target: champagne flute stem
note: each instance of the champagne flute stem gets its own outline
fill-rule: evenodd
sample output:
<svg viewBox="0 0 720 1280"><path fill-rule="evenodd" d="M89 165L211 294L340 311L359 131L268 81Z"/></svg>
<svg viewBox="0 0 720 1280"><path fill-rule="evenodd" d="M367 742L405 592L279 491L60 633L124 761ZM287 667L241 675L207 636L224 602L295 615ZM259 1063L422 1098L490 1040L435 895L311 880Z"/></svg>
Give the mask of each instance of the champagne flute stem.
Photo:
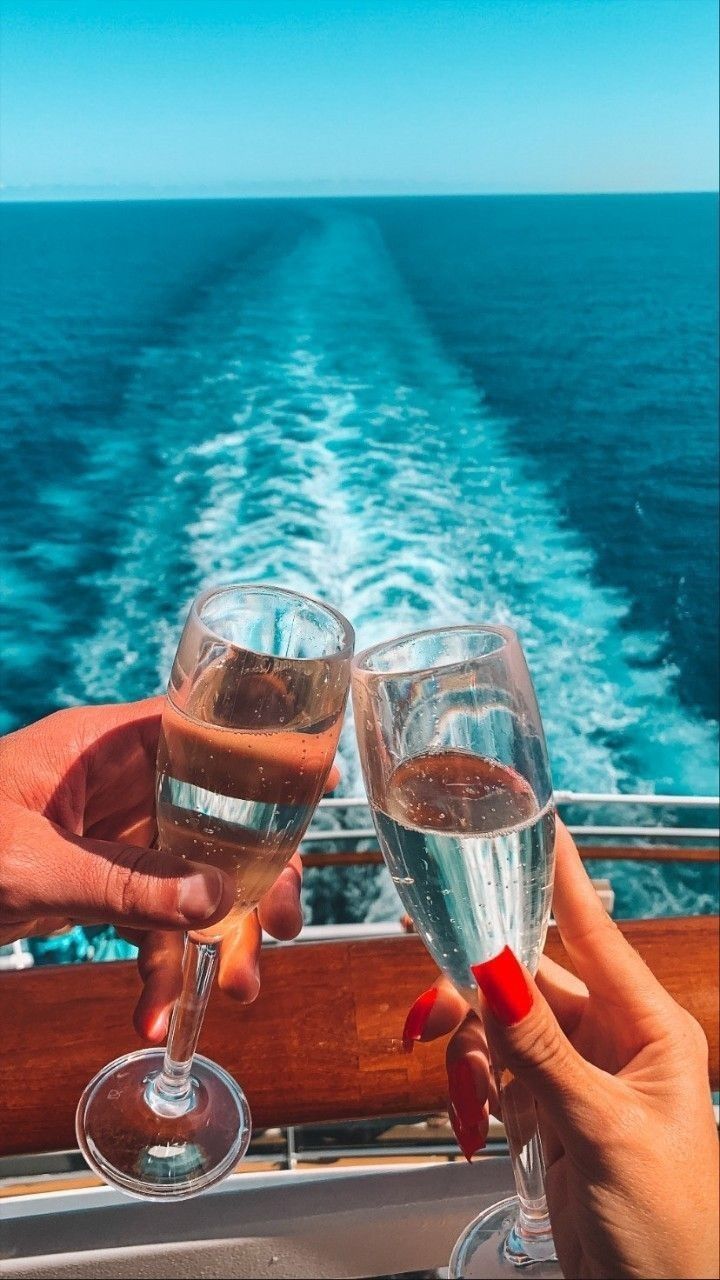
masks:
<svg viewBox="0 0 720 1280"><path fill-rule="evenodd" d="M545 1163L538 1126L535 1101L528 1089L505 1071L495 1070L503 1119L508 1140L519 1207L518 1218L507 1247L507 1253L520 1252L527 1256L548 1257L548 1246L552 1247L552 1236L545 1189Z"/></svg>
<svg viewBox="0 0 720 1280"><path fill-rule="evenodd" d="M219 944L195 941L186 935L183 961L183 984L181 994L175 1004L172 1015L162 1070L149 1082L146 1093L146 1101L159 1116L180 1116L196 1105L191 1075L192 1062L219 959Z"/></svg>

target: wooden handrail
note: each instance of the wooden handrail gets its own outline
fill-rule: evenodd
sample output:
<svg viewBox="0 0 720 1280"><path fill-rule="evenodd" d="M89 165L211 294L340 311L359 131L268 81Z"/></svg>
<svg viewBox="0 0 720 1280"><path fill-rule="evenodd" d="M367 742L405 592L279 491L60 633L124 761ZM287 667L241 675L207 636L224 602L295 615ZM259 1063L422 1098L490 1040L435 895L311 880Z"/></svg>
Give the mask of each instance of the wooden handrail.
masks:
<svg viewBox="0 0 720 1280"><path fill-rule="evenodd" d="M231 1071L245 1086L257 1127L356 1117L430 1112L446 1106L444 1044L421 1045L409 1056L403 1052L400 1038L406 1012L415 998L438 974L419 937L394 938L281 945L268 949L262 960L262 988L257 1002L244 1009L218 991L213 993L201 1039L201 1050ZM129 1020L140 985L132 962L82 966L44 967L0 974L1 1047L0 1058L0 1154L49 1151L75 1146L73 1116L78 1097L91 1075L112 1058L138 1047ZM710 1080L718 1087L718 917L631 921L620 927L667 988L702 1023L710 1043ZM549 930L547 951L554 959L569 966L556 929Z"/></svg>
<svg viewBox="0 0 720 1280"><path fill-rule="evenodd" d="M720 850L719 846L709 847L645 846L607 846L578 844L581 857L586 860L672 862L683 863L717 863L720 859Z"/></svg>
<svg viewBox="0 0 720 1280"><path fill-rule="evenodd" d="M609 846L597 845L579 845L580 856L585 860L591 860L694 863L717 863L720 859L720 847L636 846L621 846L614 844ZM303 865L309 868L351 865L377 865L383 862L382 854L376 849L362 851L350 850L346 851L333 849L326 852L302 852Z"/></svg>

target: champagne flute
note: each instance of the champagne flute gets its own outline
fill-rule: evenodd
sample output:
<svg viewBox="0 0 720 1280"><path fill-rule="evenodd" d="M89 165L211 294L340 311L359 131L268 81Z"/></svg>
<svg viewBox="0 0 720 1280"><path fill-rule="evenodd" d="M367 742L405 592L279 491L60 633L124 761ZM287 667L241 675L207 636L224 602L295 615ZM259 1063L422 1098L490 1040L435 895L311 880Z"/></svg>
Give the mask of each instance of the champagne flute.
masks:
<svg viewBox="0 0 720 1280"><path fill-rule="evenodd" d="M529 672L517 636L506 627L477 625L419 632L364 651L354 659L352 681L355 725L366 788L384 858L405 907L439 968L450 978L472 1008L481 1013L474 968L510 947L534 974L544 944L552 894L555 822L550 773L543 729ZM496 1061L494 1067L512 1159L517 1195L482 1213L457 1242L450 1263L450 1276L489 1277L512 1275L518 1266L539 1277L559 1277L544 1188L544 1165L533 1099Z"/></svg>
<svg viewBox="0 0 720 1280"><path fill-rule="evenodd" d="M149 1199L186 1198L225 1178L247 1149L252 1125L245 1094L227 1072L195 1051L218 960L221 937L253 910L284 868L305 832L333 763L348 692L354 635L350 624L332 608L291 591L263 585L233 585L203 592L191 607L175 657L163 713L157 761L157 822L160 848L194 862L209 862L236 879L236 897L230 913L218 924L186 935L182 992L173 1011L166 1049L132 1052L107 1065L87 1086L77 1107L77 1140L89 1165L108 1182L131 1195Z"/></svg>

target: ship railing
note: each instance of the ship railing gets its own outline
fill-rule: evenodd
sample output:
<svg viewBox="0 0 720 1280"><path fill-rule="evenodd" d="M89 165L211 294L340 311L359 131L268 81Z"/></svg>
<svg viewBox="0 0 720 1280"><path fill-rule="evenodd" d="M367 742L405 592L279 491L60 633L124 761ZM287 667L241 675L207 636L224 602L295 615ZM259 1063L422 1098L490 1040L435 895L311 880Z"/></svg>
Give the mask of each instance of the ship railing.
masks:
<svg viewBox="0 0 720 1280"><path fill-rule="evenodd" d="M459 1158L446 1117L444 1045L428 1044L412 1058L402 1052L400 1030L412 999L435 979L435 968L420 939L402 925L399 911L395 921L306 926L297 943L280 943L266 948L260 997L243 1014L243 1036L237 1034L237 1009L221 991L211 1001L204 1030L204 1049L242 1079L252 1098L257 1129L246 1170L272 1168L305 1169L314 1165ZM4 1050L9 1073L5 1101L6 1131L0 1144L0 1195L56 1177L55 1186L66 1190L89 1177L72 1145L74 1106L85 1082L108 1058L126 1051L130 1016L139 986L134 963L118 963L30 969L0 974L0 1006L4 1011ZM584 858L718 862L717 796L557 792L559 812L575 819L571 825ZM688 916L620 922L620 927L670 992L698 1018L709 1039L709 1084L717 1091L720 1081L717 1011L718 916ZM365 796L326 798L303 847L303 862L310 868L382 862ZM283 1058L283 1072L268 1072L267 1066L302 1008L302 1053ZM551 926L546 949L554 960L567 963L557 930ZM576 822L575 817L593 812L618 813L618 822ZM494 1125L490 1140L502 1142L502 1128ZM658 813L659 823L648 823L647 812Z"/></svg>
<svg viewBox="0 0 720 1280"><path fill-rule="evenodd" d="M719 859L717 814L720 809L720 796L653 793L608 793L559 790L553 796L560 815L569 819L567 826L576 839L583 859L589 862L717 863ZM304 868L367 867L383 863L366 796L355 795L347 797L326 797L320 801L319 812L300 848ZM376 922L305 924L299 940L356 939L388 936L406 931L399 911L396 919ZM608 912L614 913L615 893L606 867L593 881ZM592 821L593 811L600 811L604 821ZM655 811L661 821L648 822ZM618 813L617 821L606 820Z"/></svg>
<svg viewBox="0 0 720 1280"><path fill-rule="evenodd" d="M604 793L557 790L553 797L561 815L576 816L568 823L585 860L696 863L717 863L720 828L716 825L679 825L667 821L667 816L682 813L691 818L707 820L720 809L720 795L688 795L645 793ZM301 846L302 861L306 869L380 865L383 861L370 818L367 797L355 795L347 797L325 797L319 802L318 813ZM301 937L303 941L337 938L372 938L402 932L400 918L393 921L341 924L305 925ZM652 824L626 821L608 822L577 821L577 811L588 813L598 809L636 810L662 810L663 821ZM18 943L0 949L0 969L21 969L34 963L24 943ZM609 879L595 881L607 909L612 912L614 896Z"/></svg>
<svg viewBox="0 0 720 1280"><path fill-rule="evenodd" d="M458 1156L446 1119L447 1095L444 1042L429 1042L413 1055L403 1052L402 1029L410 1004L437 978L436 967L417 934L401 936L334 939L269 947L263 957L260 997L241 1011L224 991L213 992L203 1031L203 1051L241 1080L251 1099L257 1138L252 1150L258 1161L295 1166L371 1155L407 1159ZM136 966L128 960L105 964L38 967L0 974L0 1007L3 1011L3 1122L0 1143L0 1197L8 1192L1 1180L24 1181L52 1172L45 1162L47 1152L68 1152L74 1145L73 1117L78 1098L88 1079L108 1060L127 1052L132 1010L140 988ZM697 916L619 922L622 932L667 989L701 1022L709 1042L709 1086L716 1090L720 1082L720 1051L718 1043L718 917ZM569 965L557 928L550 927L545 950L556 963Z"/></svg>
<svg viewBox="0 0 720 1280"><path fill-rule="evenodd" d="M697 848L674 850L678 861L714 861L717 856L716 849L706 847L709 842L717 842L720 837L720 828L716 825L681 825L665 820L649 825L647 821L626 821L621 816L617 822L569 821L569 831L585 846L591 837L611 841L629 840L652 846L659 842L699 842ZM701 795L697 796L648 793L599 793L559 790L553 795L561 816L566 810L620 809L635 808L662 809L666 820L668 812L682 811L692 817L707 816L720 809L720 795ZM342 822L351 814L370 813L367 798L363 796L323 798L319 805L320 824L314 821L306 836L303 847L320 845L331 846L336 842L355 843L376 839L375 829L369 821L353 825ZM611 858L617 854L612 843L584 855ZM331 826L321 821L327 813L341 819ZM350 861L347 855L339 854L338 861ZM332 865L329 854L324 865ZM669 860L660 853L657 860ZM640 843L636 852L641 858ZM374 854L373 850L359 851ZM625 850L618 856L626 856Z"/></svg>

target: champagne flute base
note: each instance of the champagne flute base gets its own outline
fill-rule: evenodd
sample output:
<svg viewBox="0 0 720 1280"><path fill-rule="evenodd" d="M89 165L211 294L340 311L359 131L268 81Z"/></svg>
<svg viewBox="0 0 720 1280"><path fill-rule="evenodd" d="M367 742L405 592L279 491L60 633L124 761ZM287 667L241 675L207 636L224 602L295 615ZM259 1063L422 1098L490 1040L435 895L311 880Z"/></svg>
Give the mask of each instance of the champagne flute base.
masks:
<svg viewBox="0 0 720 1280"><path fill-rule="evenodd" d="M80 1099L76 1115L77 1142L89 1166L109 1184L136 1198L161 1200L182 1199L198 1194L226 1177L246 1152L251 1133L251 1119L246 1097L233 1078L217 1064L198 1054L193 1059L190 1078L190 1092L185 1103L168 1109L168 1115L152 1105L153 1083L163 1069L164 1050L145 1050L125 1055L110 1063L91 1080Z"/></svg>
<svg viewBox="0 0 720 1280"><path fill-rule="evenodd" d="M531 1242L525 1242L516 1230L519 1206L517 1198L513 1196L491 1207L471 1222L455 1244L449 1265L449 1276L454 1280L499 1280L503 1277L521 1276L525 1280L564 1280L555 1254L552 1239L546 1236Z"/></svg>

